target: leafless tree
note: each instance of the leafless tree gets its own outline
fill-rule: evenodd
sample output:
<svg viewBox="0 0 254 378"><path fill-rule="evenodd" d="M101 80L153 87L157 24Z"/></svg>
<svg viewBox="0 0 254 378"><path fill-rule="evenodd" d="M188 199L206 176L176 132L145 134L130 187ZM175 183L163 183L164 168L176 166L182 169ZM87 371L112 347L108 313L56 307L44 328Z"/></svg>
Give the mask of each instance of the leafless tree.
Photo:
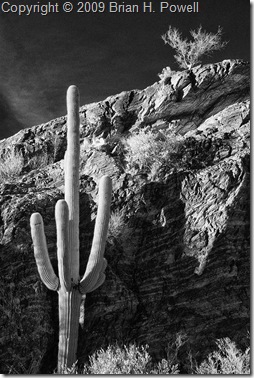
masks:
<svg viewBox="0 0 254 378"><path fill-rule="evenodd" d="M176 28L169 26L168 31L162 35L162 40L176 51L174 57L181 68L190 69L201 62L200 58L204 55L210 55L213 51L221 49L225 47L228 42L222 42L222 29L219 25L217 33L209 33L202 29L202 25L196 30L191 30L190 33L193 39L189 41L187 39L183 39L180 31Z"/></svg>

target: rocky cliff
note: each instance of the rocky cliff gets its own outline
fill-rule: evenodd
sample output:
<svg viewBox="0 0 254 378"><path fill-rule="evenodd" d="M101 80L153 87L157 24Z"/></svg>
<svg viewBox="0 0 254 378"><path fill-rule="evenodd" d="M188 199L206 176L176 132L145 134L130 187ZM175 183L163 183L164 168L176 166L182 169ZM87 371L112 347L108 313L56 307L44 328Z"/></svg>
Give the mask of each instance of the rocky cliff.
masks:
<svg viewBox="0 0 254 378"><path fill-rule="evenodd" d="M83 362L89 353L116 341L120 343L136 342L149 345L149 351L155 359L162 358L179 335L187 340L179 350L182 371L186 371L185 362L190 348L195 359L204 358L214 347L214 339L228 336L241 347L245 345L250 320L249 316L250 262L249 250L250 240L250 175L249 171L250 139L249 93L250 89L249 63L241 61L226 60L219 63L196 67L191 71L172 72L165 70L160 81L143 90L134 90L114 95L100 102L83 106L80 110L81 129L80 215L81 270L85 266L90 248L97 207L98 180L106 172L113 180L112 218L105 255L108 261L106 280L102 287L88 295L80 316L79 359ZM22 130L15 135L0 142L0 248L1 270L0 305L1 310L0 369L2 373L51 373L56 365L58 331L57 294L50 292L40 282L33 254L29 222L31 213L38 211L43 215L49 251L54 266L57 270L54 207L57 200L63 197L63 160L66 147L66 117L62 117L45 124ZM151 144L147 151L141 142L144 137L155 142L155 154ZM137 144L136 155L132 155L131 142Z"/></svg>

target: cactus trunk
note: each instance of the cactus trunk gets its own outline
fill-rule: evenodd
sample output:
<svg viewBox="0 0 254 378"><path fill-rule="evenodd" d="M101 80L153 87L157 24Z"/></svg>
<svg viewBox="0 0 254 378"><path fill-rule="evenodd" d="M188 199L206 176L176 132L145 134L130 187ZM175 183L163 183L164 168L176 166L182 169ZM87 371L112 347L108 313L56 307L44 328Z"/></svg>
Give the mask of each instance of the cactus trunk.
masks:
<svg viewBox="0 0 254 378"><path fill-rule="evenodd" d="M55 210L55 215L57 230L57 246L58 268L59 278L54 272L48 254L42 218L38 212L31 215L31 233L33 241L35 258L39 274L43 282L49 289L58 291L59 299L59 326L58 373L64 372L65 368L69 368L76 362L77 356L78 332L81 300L85 294L94 290L104 282L105 278L104 273L107 263L103 256L105 247L109 220L112 184L109 177L105 176L101 178L99 185L99 203L92 246L86 270L81 280L79 274L79 156L80 152L79 131L79 94L77 86L70 86L67 92L67 148L65 159L65 199L57 202Z"/></svg>
<svg viewBox="0 0 254 378"><path fill-rule="evenodd" d="M81 298L82 298L80 292L77 290L66 291L61 289L58 294L59 294L59 334L58 357L58 372L60 373L64 371L65 367L70 367L76 362L77 358L76 354L77 352L77 345L78 337L79 321Z"/></svg>

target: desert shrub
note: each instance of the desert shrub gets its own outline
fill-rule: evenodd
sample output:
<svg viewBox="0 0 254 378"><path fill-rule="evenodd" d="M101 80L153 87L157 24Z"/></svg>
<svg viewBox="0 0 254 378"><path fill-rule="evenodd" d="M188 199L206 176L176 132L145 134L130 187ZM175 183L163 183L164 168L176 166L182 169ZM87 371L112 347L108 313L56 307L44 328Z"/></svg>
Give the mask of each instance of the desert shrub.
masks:
<svg viewBox="0 0 254 378"><path fill-rule="evenodd" d="M108 239L111 244L113 244L114 239L119 239L123 231L124 227L124 211L122 210L118 210L116 211L111 213L108 230Z"/></svg>
<svg viewBox="0 0 254 378"><path fill-rule="evenodd" d="M180 31L176 28L169 26L168 31L162 35L162 40L176 51L174 57L180 67L186 69L191 69L195 65L201 62L200 58L205 55L210 55L213 51L223 49L228 42L222 42L221 38L222 36L222 28L218 27L217 33L210 33L203 31L201 26L196 30L191 30L190 33L193 39L194 40L188 41L187 39L183 39Z"/></svg>
<svg viewBox="0 0 254 378"><path fill-rule="evenodd" d="M14 179L21 174L22 169L24 164L24 160L22 156L15 154L14 150L13 150L6 154L5 159L1 158L0 161L0 179L5 180L12 180Z"/></svg>
<svg viewBox="0 0 254 378"><path fill-rule="evenodd" d="M22 170L25 168L26 172L28 170L30 171L36 169L40 169L45 167L48 165L49 155L46 150L41 152L36 155L38 156L30 157L26 162L21 152L17 152L13 149L5 154L4 158L0 158L0 179L4 180L13 181L19 177L23 174Z"/></svg>
<svg viewBox="0 0 254 378"><path fill-rule="evenodd" d="M81 374L85 375L96 374L137 374L162 375L181 374L178 364L181 364L178 354L180 347L187 342L186 336L179 333L174 342L168 345L167 358L157 363L153 363L151 357L148 352L148 346L138 346L134 344L127 346L110 345L107 349L101 349L89 357L89 362L82 368L78 368L77 363L71 368L65 370L64 374ZM206 375L219 374L250 374L250 347L243 352L236 347L235 343L228 338L217 340L218 349L208 355L207 359L198 366L191 356L190 359L189 374L202 374Z"/></svg>
<svg viewBox="0 0 254 378"><path fill-rule="evenodd" d="M158 73L158 75L162 81L163 80L166 79L168 77L172 76L172 74L174 71L173 72L169 66L168 66L164 68L163 69L161 73Z"/></svg>
<svg viewBox="0 0 254 378"><path fill-rule="evenodd" d="M142 346L138 347L134 343L129 346L123 346L122 348L116 345L114 346L110 346L105 350L101 349L89 358L90 363L86 367L84 371L85 374L179 374L178 365L173 365L168 361L164 359L157 364L152 364L152 359L147 350L148 346Z"/></svg>
<svg viewBox="0 0 254 378"><path fill-rule="evenodd" d="M180 372L177 364L171 364L173 363L165 359L163 359L148 373L151 374L156 374L160 375L169 374L179 374Z"/></svg>
<svg viewBox="0 0 254 378"><path fill-rule="evenodd" d="M196 375L197 374L250 374L250 348L247 348L244 353L236 347L235 343L228 338L224 338L222 339L218 339L216 343L219 349L209 354L206 360L201 363L195 370Z"/></svg>
<svg viewBox="0 0 254 378"><path fill-rule="evenodd" d="M171 80L169 78L173 76L173 75L177 72L173 70L168 66L164 68L163 68L161 73L158 73L159 78L162 79L159 81L163 81L164 85L165 85L171 82Z"/></svg>
<svg viewBox="0 0 254 378"><path fill-rule="evenodd" d="M101 349L89 357L89 363L85 364L84 368L79 368L77 362L70 368L66 368L63 372L63 374L81 374L85 375L102 374L116 374L120 375L127 374L152 374L150 375L159 374L179 374L178 365L173 365L168 361L164 359L157 364L152 364L152 359L147 350L149 346L138 346L134 344L121 347L117 345L111 345L106 349Z"/></svg>
<svg viewBox="0 0 254 378"><path fill-rule="evenodd" d="M133 168L150 174L150 178L154 178L161 166L174 167L174 162L170 159L177 151L180 143L182 143L183 137L177 134L173 131L168 131L167 133L159 132L155 133L150 130L141 129L138 133L132 135L125 141L127 152L125 157L127 164L127 168Z"/></svg>
<svg viewBox="0 0 254 378"><path fill-rule="evenodd" d="M117 210L111 213L109 224L107 239L110 244L114 246L116 246L120 244L122 245L127 243L129 245L134 243L133 236L131 228L130 229L128 225L128 221L126 218L126 213L128 210L127 211L125 207L120 210Z"/></svg>
<svg viewBox="0 0 254 378"><path fill-rule="evenodd" d="M144 346L139 347L132 343L129 347L125 346L122 348L116 345L114 346L109 346L106 350L102 349L94 353L89 359L90 363L87 369L89 374L148 374L149 366L151 362L151 358L147 350L147 346L143 347Z"/></svg>

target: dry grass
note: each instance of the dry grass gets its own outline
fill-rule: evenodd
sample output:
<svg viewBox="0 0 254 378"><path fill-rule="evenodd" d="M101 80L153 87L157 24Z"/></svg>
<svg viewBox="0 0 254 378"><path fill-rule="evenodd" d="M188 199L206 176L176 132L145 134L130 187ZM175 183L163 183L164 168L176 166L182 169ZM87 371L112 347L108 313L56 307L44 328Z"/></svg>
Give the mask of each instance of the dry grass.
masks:
<svg viewBox="0 0 254 378"><path fill-rule="evenodd" d="M124 228L124 210L118 210L116 211L111 213L108 230L108 241L112 244L114 243L114 239L120 239L122 233Z"/></svg>
<svg viewBox="0 0 254 378"><path fill-rule="evenodd" d="M24 160L22 156L15 154L14 149L7 154L6 155L4 159L1 158L0 163L0 179L5 181L8 180L13 180L20 175L24 164Z"/></svg>

